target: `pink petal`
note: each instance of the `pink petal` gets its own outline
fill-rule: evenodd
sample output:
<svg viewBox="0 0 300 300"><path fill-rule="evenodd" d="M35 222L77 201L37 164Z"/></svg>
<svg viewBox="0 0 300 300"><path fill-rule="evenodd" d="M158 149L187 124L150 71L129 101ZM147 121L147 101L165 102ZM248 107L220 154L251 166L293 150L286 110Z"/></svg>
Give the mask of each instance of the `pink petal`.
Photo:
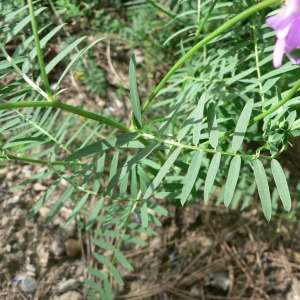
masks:
<svg viewBox="0 0 300 300"><path fill-rule="evenodd" d="M273 59L273 64L275 68L277 68L281 67L284 54L285 50L285 40L283 39L277 39L277 41L274 48Z"/></svg>

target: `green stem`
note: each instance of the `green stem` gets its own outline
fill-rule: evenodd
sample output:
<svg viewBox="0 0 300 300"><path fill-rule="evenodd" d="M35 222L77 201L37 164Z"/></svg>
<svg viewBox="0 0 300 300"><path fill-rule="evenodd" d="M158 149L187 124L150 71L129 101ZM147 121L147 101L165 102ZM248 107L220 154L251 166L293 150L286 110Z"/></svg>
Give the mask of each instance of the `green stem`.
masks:
<svg viewBox="0 0 300 300"><path fill-rule="evenodd" d="M169 71L158 85L151 94L145 103L142 109L143 114L147 108L163 87L173 74L179 69L181 65L197 51L202 47L212 40L217 37L225 31L234 26L235 24L244 19L259 11L268 7L273 4L281 2L280 0L266 0L255 5L244 11L227 22L214 31L198 43L192 48L181 58L177 62Z"/></svg>
<svg viewBox="0 0 300 300"><path fill-rule="evenodd" d="M97 114L86 111L82 109L71 106L61 102L55 101L49 102L51 101L36 101L34 102L26 102L4 103L0 103L0 110L9 109L25 108L32 107L51 107L58 108L62 110L88 118L108 125L118 129L124 132L132 132L130 128L122 124L116 122L108 118L101 116Z"/></svg>
<svg viewBox="0 0 300 300"><path fill-rule="evenodd" d="M42 52L38 33L38 29L36 19L34 13L34 9L33 5L32 0L28 0L28 4L31 18L31 23L36 47L39 64L39 65L47 94L48 95L47 99L50 101L54 101L54 99L50 86L47 74Z"/></svg>
<svg viewBox="0 0 300 300"><path fill-rule="evenodd" d="M219 0L214 0L214 1L209 9L209 10L201 22L197 31L196 32L194 42L194 46L195 46L198 40L198 38L206 22L218 1Z"/></svg>
<svg viewBox="0 0 300 300"><path fill-rule="evenodd" d="M7 153L4 155L0 155L0 159L6 159L26 162L31 163L39 164L44 165L49 165L49 161L46 161L34 159L23 157L12 155ZM57 165L55 166L65 165L70 164L68 165L77 166L85 166L86 164L87 163L75 162L68 162L61 161L57 162L51 162L51 165Z"/></svg>
<svg viewBox="0 0 300 300"><path fill-rule="evenodd" d="M45 92L28 77L22 70L18 67L13 58L10 57L8 53L5 49L3 44L1 42L0 45L0 49L4 55L8 62L10 62L13 67L19 76L25 80L33 89L39 93L46 99L50 98L49 97Z"/></svg>
<svg viewBox="0 0 300 300"><path fill-rule="evenodd" d="M266 110L265 109L264 107L265 103L265 98L264 94L262 90L263 86L261 80L261 73L259 63L258 43L257 28L256 26L254 17L252 15L251 20L251 26L253 30L253 37L254 43L255 57L257 74L258 82L260 90L260 94L262 102L262 111Z"/></svg>
<svg viewBox="0 0 300 300"><path fill-rule="evenodd" d="M149 140L155 140L161 143L162 144L168 145L176 147L181 147L179 148L185 149L189 152L190 151L198 151L200 150L207 153L211 153L214 154L219 153L223 155L230 156L238 156L242 157L246 159L253 160L253 155L241 153L233 152L222 151L214 149L201 147L202 146L208 142L206 142L200 145L200 147L183 144L177 141L173 140L166 140L155 136L150 134L143 133L141 134ZM274 157L271 156L259 156L262 158L266 158L264 159L270 160Z"/></svg>
<svg viewBox="0 0 300 300"><path fill-rule="evenodd" d="M94 113L89 112L85 110L71 106L61 102L55 101L40 101L30 102L0 103L0 110L9 109L13 109L33 107L51 107L60 109L81 116L88 118L113 127L127 133L132 132L130 128L122 124L116 122L110 119ZM161 163L164 163L165 159L158 151L153 151L153 154L158 158ZM137 139L146 146L149 145L149 141L141 136Z"/></svg>

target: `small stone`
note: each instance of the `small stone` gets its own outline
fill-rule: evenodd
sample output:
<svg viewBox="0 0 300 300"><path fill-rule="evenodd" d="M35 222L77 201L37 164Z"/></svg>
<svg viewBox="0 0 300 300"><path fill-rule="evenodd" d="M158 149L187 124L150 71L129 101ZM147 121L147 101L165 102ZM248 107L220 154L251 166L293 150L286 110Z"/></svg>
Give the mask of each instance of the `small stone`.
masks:
<svg viewBox="0 0 300 300"><path fill-rule="evenodd" d="M13 197L9 199L7 203L10 204L15 204L19 202L20 198L18 195L17 195L13 196Z"/></svg>
<svg viewBox="0 0 300 300"><path fill-rule="evenodd" d="M78 256L81 252L81 244L79 240L70 238L66 240L65 245L66 252L68 256L73 257L73 258Z"/></svg>
<svg viewBox="0 0 300 300"><path fill-rule="evenodd" d="M72 290L77 289L80 284L79 282L72 278L70 278L70 279L60 282L58 286L58 292L61 293L65 293ZM70 298L68 299L72 299L74 298Z"/></svg>
<svg viewBox="0 0 300 300"><path fill-rule="evenodd" d="M1 179L5 178L8 172L8 171L5 167L4 169L0 169L0 179Z"/></svg>
<svg viewBox="0 0 300 300"><path fill-rule="evenodd" d="M44 191L48 189L47 187L42 185L42 184L38 182L34 184L33 187L34 191Z"/></svg>
<svg viewBox="0 0 300 300"><path fill-rule="evenodd" d="M30 294L34 294L36 291L38 286L37 282L35 278L30 276L25 276L22 280L21 284L21 288L23 292Z"/></svg>
<svg viewBox="0 0 300 300"><path fill-rule="evenodd" d="M43 244L39 244L37 247L37 253L39 257L39 265L42 267L47 267L49 259L49 252L46 250L44 245Z"/></svg>
<svg viewBox="0 0 300 300"><path fill-rule="evenodd" d="M31 265L27 265L26 268L27 271L30 271L35 273L36 271L36 267L35 269L34 265L30 264Z"/></svg>
<svg viewBox="0 0 300 300"><path fill-rule="evenodd" d="M46 207L47 206L42 206L39 211L39 215L43 220L46 219L46 218L50 212L50 208Z"/></svg>
<svg viewBox="0 0 300 300"><path fill-rule="evenodd" d="M64 250L64 246L61 240L55 240L52 242L51 249L52 251L56 257L62 256L62 253L63 255L65 248Z"/></svg>
<svg viewBox="0 0 300 300"><path fill-rule="evenodd" d="M69 299L76 300L82 300L83 298L83 297L79 292L75 291L69 291L59 296L55 296L54 299L55 300L71 300Z"/></svg>
<svg viewBox="0 0 300 300"><path fill-rule="evenodd" d="M200 296L201 294L201 292L198 284L195 284L191 287L190 292L193 296Z"/></svg>

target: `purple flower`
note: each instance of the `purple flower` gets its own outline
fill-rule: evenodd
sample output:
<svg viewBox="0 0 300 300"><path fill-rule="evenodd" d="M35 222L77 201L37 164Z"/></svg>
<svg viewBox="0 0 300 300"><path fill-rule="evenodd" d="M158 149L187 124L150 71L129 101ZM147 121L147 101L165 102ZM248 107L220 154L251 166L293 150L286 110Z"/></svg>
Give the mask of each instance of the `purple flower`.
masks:
<svg viewBox="0 0 300 300"><path fill-rule="evenodd" d="M300 0L286 0L285 5L279 14L269 17L266 21L267 25L275 30L277 38L277 41L275 45L273 57L273 63L276 68L281 67L284 54L285 52L293 64L300 64Z"/></svg>

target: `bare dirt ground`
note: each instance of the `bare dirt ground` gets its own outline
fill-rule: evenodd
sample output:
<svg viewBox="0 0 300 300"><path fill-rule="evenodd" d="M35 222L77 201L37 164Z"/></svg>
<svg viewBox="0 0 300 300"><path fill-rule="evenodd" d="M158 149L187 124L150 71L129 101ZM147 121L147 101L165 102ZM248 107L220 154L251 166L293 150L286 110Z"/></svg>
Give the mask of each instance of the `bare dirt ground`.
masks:
<svg viewBox="0 0 300 300"><path fill-rule="evenodd" d="M124 253L136 270L132 273L120 270L125 282L125 287L114 285L115 299L272 299L282 299L293 300L300 299L300 249L299 238L300 232L298 223L274 217L269 224L261 213L259 202L243 212L228 210L221 206L206 205L200 200L193 205L185 208L171 208L171 217L160 218L164 227L157 229L158 237L150 238L141 234L140 237L148 242L148 246L143 247L123 248ZM1 171L0 234L0 299L28 299L21 283L14 280L27 272L25 267L31 264L36 268L37 290L32 299L85 299L83 284L83 276L90 277L86 270L86 265L95 265L92 253L95 249L91 242L94 234L81 232L73 222L66 231L62 233L62 227L71 212L69 205L63 208L53 221L45 226L45 219L53 203L65 187L61 184L51 199L31 221L27 220L31 209L51 182L51 178L41 183L33 183L25 188L12 194L9 189L42 168L10 161Z"/></svg>

